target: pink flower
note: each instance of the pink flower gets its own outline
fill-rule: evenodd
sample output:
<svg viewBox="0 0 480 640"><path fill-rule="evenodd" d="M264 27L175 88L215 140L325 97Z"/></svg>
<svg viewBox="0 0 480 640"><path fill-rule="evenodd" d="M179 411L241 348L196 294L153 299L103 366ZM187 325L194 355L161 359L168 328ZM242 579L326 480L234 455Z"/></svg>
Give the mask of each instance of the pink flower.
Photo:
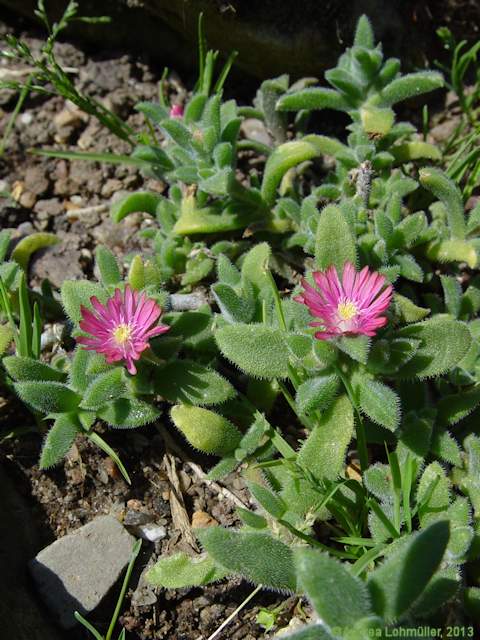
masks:
<svg viewBox="0 0 480 640"><path fill-rule="evenodd" d="M130 374L137 373L134 361L139 359L142 352L150 346L148 340L169 330L169 326L163 325L153 326L161 315L162 311L155 301L133 290L127 284L123 296L120 290L116 289L114 294L104 306L94 295L90 300L96 314L83 306L81 307L82 319L79 324L81 329L91 336L79 336L76 340L88 350L92 350L105 355L106 360L109 364L117 361L124 360Z"/></svg>
<svg viewBox="0 0 480 640"><path fill-rule="evenodd" d="M386 279L377 272L370 272L368 267L364 267L358 274L351 262L347 262L344 267L341 283L336 268L332 265L324 272L313 272L313 277L318 288L311 286L305 279L301 280L305 291L294 299L298 302L304 304L309 308L310 314L321 320L310 323L310 326L323 328L315 333L315 337L322 340L326 340L343 335L353 336L361 334L369 336L374 336L377 330L386 324L387 318L381 314L385 312L390 303L393 291L392 285L388 285L383 289Z"/></svg>
<svg viewBox="0 0 480 640"><path fill-rule="evenodd" d="M182 105L178 104L174 104L170 106L169 116L172 118L182 118L184 113L184 109Z"/></svg>

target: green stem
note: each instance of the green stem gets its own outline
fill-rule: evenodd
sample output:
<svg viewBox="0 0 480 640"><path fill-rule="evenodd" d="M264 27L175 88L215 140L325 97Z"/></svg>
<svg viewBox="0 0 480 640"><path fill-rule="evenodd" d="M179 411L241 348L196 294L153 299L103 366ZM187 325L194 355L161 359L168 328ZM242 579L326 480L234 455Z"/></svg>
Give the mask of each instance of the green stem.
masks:
<svg viewBox="0 0 480 640"><path fill-rule="evenodd" d="M116 624L129 582L135 561L139 553L143 541L140 538L133 546L132 552L125 576L123 582L121 591L117 600L116 606L106 635L104 640L111 640L112 635Z"/></svg>
<svg viewBox="0 0 480 640"><path fill-rule="evenodd" d="M350 568L350 570L354 576L359 576L368 565L369 564L379 557L385 554L385 551L388 545L381 544L373 548L368 551L355 562Z"/></svg>
<svg viewBox="0 0 480 640"><path fill-rule="evenodd" d="M375 499L369 499L368 504L372 510L382 523L389 532L393 539L400 537L400 533L392 524L379 505Z"/></svg>
<svg viewBox="0 0 480 640"><path fill-rule="evenodd" d="M3 156L7 143L16 120L25 100L27 97L30 91L33 78L33 73L27 79L26 83L23 86L14 109L6 126L3 138L0 144L0 157Z"/></svg>
<svg viewBox="0 0 480 640"><path fill-rule="evenodd" d="M86 435L89 439L102 449L108 456L112 458L128 484L131 485L131 481L127 471L120 459L116 453L97 432L91 432L87 432Z"/></svg>
<svg viewBox="0 0 480 640"><path fill-rule="evenodd" d="M403 510L406 528L408 533L412 533L412 518L410 506L410 497L414 472L413 467L413 461L410 455L407 453L406 459L404 465L405 472L404 473L402 485L403 497L402 495L403 503Z"/></svg>
<svg viewBox="0 0 480 640"><path fill-rule="evenodd" d="M0 275L0 310L3 306L3 310L11 327L15 343L17 354L21 353L20 352L20 347L18 331L17 326L13 317L12 309L9 296L5 286Z"/></svg>
<svg viewBox="0 0 480 640"><path fill-rule="evenodd" d="M277 450L285 459L290 460L295 460L297 456L296 452L276 429L272 428L271 441L274 446Z"/></svg>
<svg viewBox="0 0 480 640"><path fill-rule="evenodd" d="M94 628L92 624L87 621L78 611L75 611L74 614L75 619L79 622L94 636L95 640L104 640L100 633Z"/></svg>

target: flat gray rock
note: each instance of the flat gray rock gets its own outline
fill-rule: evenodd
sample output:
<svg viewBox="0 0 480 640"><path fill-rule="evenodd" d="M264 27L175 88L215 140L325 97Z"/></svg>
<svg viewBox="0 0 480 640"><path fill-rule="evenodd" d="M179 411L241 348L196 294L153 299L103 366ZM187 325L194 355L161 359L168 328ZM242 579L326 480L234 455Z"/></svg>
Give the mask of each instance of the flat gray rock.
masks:
<svg viewBox="0 0 480 640"><path fill-rule="evenodd" d="M30 569L37 586L39 593L62 627L66 629L72 628L76 623L74 616L75 609L84 615L94 610L100 603L117 581L129 561L135 540L112 515L98 517L73 533L59 539L41 551L30 563Z"/></svg>

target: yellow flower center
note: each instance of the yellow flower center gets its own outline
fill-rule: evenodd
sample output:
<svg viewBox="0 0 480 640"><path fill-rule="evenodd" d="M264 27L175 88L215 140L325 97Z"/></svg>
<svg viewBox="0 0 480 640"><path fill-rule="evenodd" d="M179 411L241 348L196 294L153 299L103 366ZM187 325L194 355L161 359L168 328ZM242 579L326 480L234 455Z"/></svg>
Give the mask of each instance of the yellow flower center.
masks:
<svg viewBox="0 0 480 640"><path fill-rule="evenodd" d="M120 345L124 345L129 339L131 335L131 329L130 325L126 324L120 324L113 330L112 334L115 341Z"/></svg>
<svg viewBox="0 0 480 640"><path fill-rule="evenodd" d="M338 303L337 312L341 319L347 321L353 319L357 314L357 308L355 304L350 301L345 302Z"/></svg>

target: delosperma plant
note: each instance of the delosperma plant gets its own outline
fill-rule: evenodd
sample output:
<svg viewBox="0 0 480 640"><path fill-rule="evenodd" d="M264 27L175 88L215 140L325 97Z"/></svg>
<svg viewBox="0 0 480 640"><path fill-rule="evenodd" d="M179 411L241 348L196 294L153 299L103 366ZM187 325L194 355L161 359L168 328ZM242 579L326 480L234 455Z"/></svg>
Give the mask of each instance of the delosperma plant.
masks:
<svg viewBox="0 0 480 640"><path fill-rule="evenodd" d="M235 574L266 588L307 596L313 610L311 623L288 634L292 640L363 639L416 627L463 624L468 636L480 608L478 524L480 520L480 444L477 421L480 398L480 280L476 270L480 248L480 205L466 215L460 186L444 173L439 149L421 139L410 124L396 121L393 105L443 86L442 75L427 70L400 76L398 59L385 59L366 17L359 19L353 45L324 76L332 88L317 87L309 78L291 85L286 75L263 83L252 108L221 97L231 60L213 84L214 54L201 46L200 79L186 103L143 103L137 106L152 126L139 135L130 160L168 183L167 195L137 191L112 206L112 217L120 224L129 213L143 211L155 217L159 227L142 231L152 241L149 253L132 257L126 274L110 251L98 246L96 254L98 281L65 281L60 298L76 347L64 357L48 361L39 348L40 305L28 322L28 293L24 274L30 253L50 239L27 238L0 268L0 351L6 351L14 335L16 351L3 356L5 377L43 425L48 425L40 460L43 469L59 463L77 437L87 437L113 457L128 481L128 473L97 424L123 429L155 423L162 429L175 428L184 445L213 456L208 478L219 481L230 473L242 474L251 495L251 508L238 508L238 528L209 527L196 532L204 552L195 558L183 553L161 558L146 574L151 583L169 588L203 585ZM352 120L342 141L309 131L310 111L337 108ZM210 290L193 310L176 311L172 293L200 285ZM262 119L271 140L269 145L240 137L244 117ZM261 179L244 164L244 152L264 158ZM326 155L333 158L328 171L315 162ZM7 256L8 240L0 238L0 258ZM45 310L55 300L45 287Z"/></svg>

